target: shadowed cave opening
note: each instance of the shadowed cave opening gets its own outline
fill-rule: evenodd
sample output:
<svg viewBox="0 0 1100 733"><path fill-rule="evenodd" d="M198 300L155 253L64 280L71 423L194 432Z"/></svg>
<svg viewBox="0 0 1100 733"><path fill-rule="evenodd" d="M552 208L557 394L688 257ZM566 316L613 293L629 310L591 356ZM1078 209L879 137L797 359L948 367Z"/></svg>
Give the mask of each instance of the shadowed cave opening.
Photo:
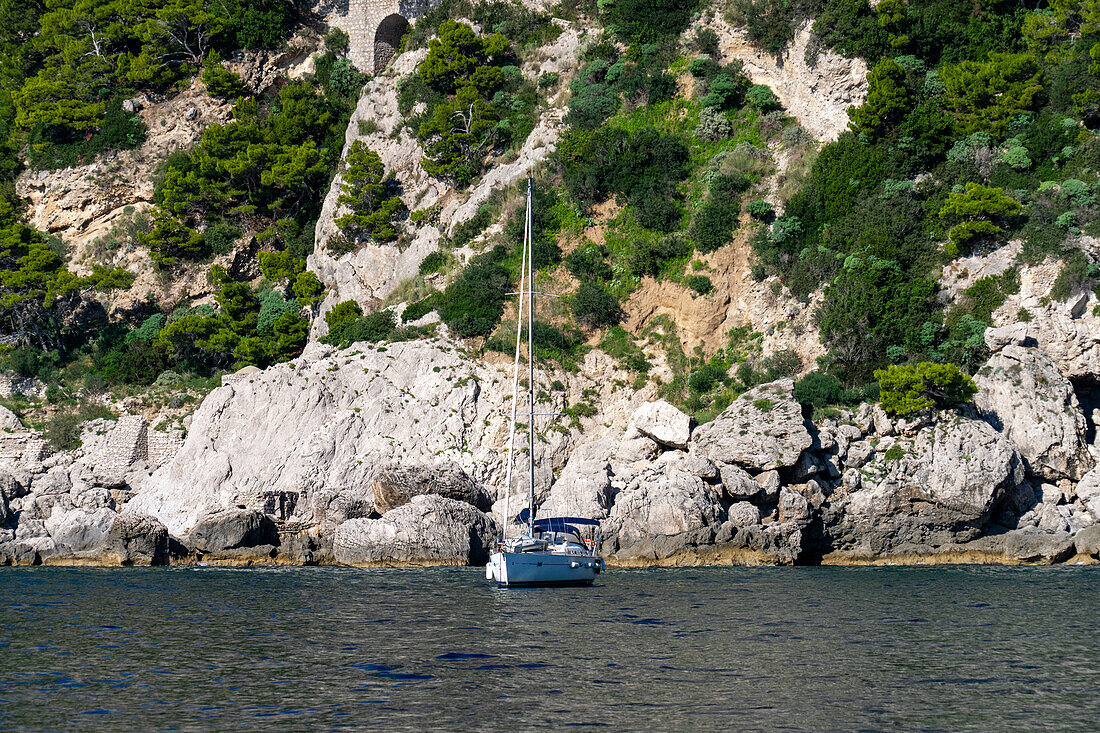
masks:
<svg viewBox="0 0 1100 733"><path fill-rule="evenodd" d="M1075 377L1071 378L1071 383L1086 419L1086 442L1092 444L1096 441L1098 424L1100 420L1100 378L1091 376Z"/></svg>
<svg viewBox="0 0 1100 733"><path fill-rule="evenodd" d="M399 14L391 14L382 20L375 34L374 45L374 73L378 74L385 69L395 55L400 44L401 39L410 26L408 20Z"/></svg>

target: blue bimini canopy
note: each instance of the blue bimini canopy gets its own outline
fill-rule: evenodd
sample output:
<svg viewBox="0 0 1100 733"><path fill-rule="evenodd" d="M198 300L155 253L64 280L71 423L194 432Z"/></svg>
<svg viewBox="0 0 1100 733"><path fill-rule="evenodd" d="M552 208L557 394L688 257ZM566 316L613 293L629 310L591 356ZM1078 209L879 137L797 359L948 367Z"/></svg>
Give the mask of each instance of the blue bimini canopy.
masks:
<svg viewBox="0 0 1100 733"><path fill-rule="evenodd" d="M591 519L575 517L553 517L547 518L536 519L533 524L535 529L555 531L567 531L567 525L579 525L600 526L600 521ZM515 518L515 522L521 524L527 523L530 515L529 510L525 508Z"/></svg>

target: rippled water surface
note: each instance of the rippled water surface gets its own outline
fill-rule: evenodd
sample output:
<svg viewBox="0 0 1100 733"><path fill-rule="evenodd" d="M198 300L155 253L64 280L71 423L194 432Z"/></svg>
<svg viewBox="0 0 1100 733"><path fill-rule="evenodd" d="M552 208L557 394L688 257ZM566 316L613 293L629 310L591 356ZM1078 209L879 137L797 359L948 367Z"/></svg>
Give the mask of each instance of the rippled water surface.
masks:
<svg viewBox="0 0 1100 733"><path fill-rule="evenodd" d="M614 730L1100 730L1100 571L1086 568L977 568L727 568L609 571L594 588L501 590L487 586L481 569L219 568L166 569L0 568L0 730L328 730L337 728L523 730L603 725Z"/></svg>

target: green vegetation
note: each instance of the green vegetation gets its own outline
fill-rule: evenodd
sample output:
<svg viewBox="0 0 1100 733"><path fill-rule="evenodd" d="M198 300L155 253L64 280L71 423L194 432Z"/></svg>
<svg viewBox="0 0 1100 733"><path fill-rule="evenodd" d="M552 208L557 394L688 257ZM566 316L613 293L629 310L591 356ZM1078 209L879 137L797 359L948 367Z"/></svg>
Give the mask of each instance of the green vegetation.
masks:
<svg viewBox="0 0 1100 733"><path fill-rule="evenodd" d="M849 110L850 131L822 148L800 186L786 202L783 215L753 236L760 274L776 273L793 292L804 297L820 287L825 295L815 315L829 353L821 367L844 387L855 390L878 370L927 362L954 363L972 371L987 355L982 334L1006 296L1019 287L1014 275L981 281L948 307L936 292L940 266L957 257L985 253L1018 236L1025 242L1020 260L1031 264L1051 255L1063 259L1063 272L1050 296L1059 299L1092 288L1092 270L1074 246L1078 223L1093 218L1100 157L1092 99L1100 99L1100 69L1091 53L1100 41L1093 3L1055 3L1036 11L1002 0L982 4L980 13L945 0L883 0L873 8L864 0L828 0L802 4L744 0L732 5L756 26L754 42L772 51L786 44L783 22L801 15L819 14L813 28L821 43L845 55L862 57L871 69L864 104ZM816 405L839 399L833 383L828 397L804 397ZM764 208L750 204L750 216L766 223Z"/></svg>
<svg viewBox="0 0 1100 733"><path fill-rule="evenodd" d="M900 445L893 445L884 453L883 458L885 462L893 462L901 460L906 454L905 450Z"/></svg>
<svg viewBox="0 0 1100 733"><path fill-rule="evenodd" d="M930 362L919 362L911 365L892 366L884 370L876 370L875 376L880 386L880 403L884 410L893 415L904 416L935 407L941 409L951 405L968 401L978 391L973 381L954 364L938 364Z"/></svg>
<svg viewBox="0 0 1100 733"><path fill-rule="evenodd" d="M399 102L402 112L407 114L419 102L426 104L425 111L407 121L425 150L422 166L430 174L453 181L457 187L465 187L480 173L487 155L502 152L522 142L533 128L537 95L534 85L524 79L516 63L518 59L510 41L500 32L479 36L469 25L448 19L441 21L436 30L439 36L428 43L428 54L416 73L402 81Z"/></svg>
<svg viewBox="0 0 1100 733"><path fill-rule="evenodd" d="M298 18L294 6L285 0L154 0L142 3L81 1L64 4L14 2L5 12L5 26L0 43L3 49L3 86L8 105L14 108L13 126L7 130L13 149L28 143L28 158L37 167L71 166L104 151L138 146L145 138L145 127L139 116L122 110L122 101L140 92L163 93L180 81L199 72L206 60L205 78L213 93L229 97L234 82L217 63L218 56L243 48L273 48L283 41Z"/></svg>
<svg viewBox="0 0 1100 733"><path fill-rule="evenodd" d="M82 424L90 420L101 419L112 420L117 419L117 415L109 409L101 404L86 402L75 407L64 408L54 414L46 423L43 430L43 434L54 450L69 450L80 447Z"/></svg>
<svg viewBox="0 0 1100 733"><path fill-rule="evenodd" d="M338 199L338 203L348 207L350 212L338 218L334 221L344 234L356 240L369 240L379 242L389 242L398 238L394 219L404 208L401 199L387 190L384 167L380 157L359 139L352 144L347 157L347 168L343 173L342 192Z"/></svg>
<svg viewBox="0 0 1100 733"><path fill-rule="evenodd" d="M280 85L278 94L254 95L221 61L241 49L277 48L299 20L294 6L282 0L156 1L150 4L79 3L65 7L19 3L7 10L0 91L0 297L4 335L19 345L5 353L4 366L47 382L54 396L154 383L160 373L175 375L179 384L208 390L210 376L248 364L263 366L299 355L309 332L304 310L323 298L321 282L304 268L323 194L336 168L347 120L363 77L336 50L317 58L315 78ZM133 274L92 263L90 276L78 277L67 267L67 244L17 223L23 204L13 199L11 181L23 166L56 167L88 163L101 152L136 147L146 139L145 125L124 101L140 95L165 96L199 73L209 94L235 102L231 121L206 128L194 148L172 153L154 179L156 208L127 212L111 232L94 244L102 252L145 246L163 279L183 268L207 270L215 304L194 307L185 299L161 312L151 299L109 316L93 299L94 292L130 287ZM263 280L256 286L234 280L226 268L208 263L211 257L230 253L246 232L255 232ZM57 418L58 444L73 442L64 421L88 418L68 410Z"/></svg>
<svg viewBox="0 0 1100 733"><path fill-rule="evenodd" d="M534 253L537 285L564 296L538 313L539 358L571 364L596 342L643 380L651 378L647 353L663 348L673 376L660 392L705 422L755 384L804 370L793 351L762 355L759 334L735 328L724 348L684 352L671 320L657 318L637 335L625 331L625 299L655 278L703 299L721 285L722 247L749 240L755 281L774 275L799 298L815 295L814 318L829 353L795 387L800 402L818 410L878 396L895 412L965 400L966 378L987 356L982 333L1019 285L1018 269L979 279L951 303L936 290L944 265L1021 240L1021 265L1056 258L1062 267L1048 297L1061 301L1096 288L1100 274L1077 245L1083 235L1099 236L1100 14L1095 2L1052 1L1034 9L1009 0L882 0L873 9L866 0L733 0L721 7L760 49L782 57L801 24L816 17L807 64L825 47L864 60L870 70L865 102L849 111L850 130L819 149L783 110L773 90L750 82L739 63L721 58L717 34L692 22L708 9L696 0L600 0L536 10L505 0L446 0L426 13L401 43L427 49L422 63L397 84L405 128L424 147L423 169L462 188L475 184L488 167L513 161L548 99L565 90L557 74L525 78L534 50L562 33L553 16L602 23L585 47L570 87L566 127L549 162L536 171ZM30 4L21 0L3 11L7 26L0 40L0 322L14 346L3 358L10 368L42 377L66 396L83 384L150 383L162 372L206 378L250 363L263 366L298 354L324 288L304 267L324 193L339 166L346 125L364 79L347 57L347 35L333 30L311 76L254 95L224 61L243 48L278 48L298 18L286 0L154 0L150 3ZM192 148L172 153L155 177L154 207L130 213L96 245L98 253L145 246L160 278L207 271L214 303L198 306L186 298L163 310L146 301L110 316L92 304L94 292L129 287L133 275L101 266L70 270L65 243L24 226L11 183L24 166L43 168L90 162L99 153L139 146L149 133L127 99L167 95L199 74L208 93L233 103L229 121L208 127ZM518 276L523 189L497 189L471 219L455 227L401 290L407 323L435 309L452 332L496 349ZM358 141L349 150L339 203L347 208L328 247L337 256L369 241L403 247L401 192L376 153ZM366 314L342 303L327 314L330 344L393 340L425 332L399 325L390 310ZM263 278L229 257L254 241ZM439 205L408 214L414 223L439 221ZM773 152L791 163L776 183Z"/></svg>

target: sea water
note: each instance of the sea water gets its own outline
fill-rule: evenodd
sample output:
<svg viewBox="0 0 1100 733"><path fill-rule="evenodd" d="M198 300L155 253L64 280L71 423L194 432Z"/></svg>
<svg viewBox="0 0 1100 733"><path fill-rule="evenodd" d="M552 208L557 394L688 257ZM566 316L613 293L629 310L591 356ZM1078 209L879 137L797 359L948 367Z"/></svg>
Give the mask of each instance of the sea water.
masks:
<svg viewBox="0 0 1100 733"><path fill-rule="evenodd" d="M617 730L807 730L1069 731L1100 730L1100 570L1091 568L706 568L610 570L591 588L504 590L488 585L480 568L390 569L318 568L193 569L0 568L0 730L318 731L370 727L386 730L554 730L595 727Z"/></svg>

